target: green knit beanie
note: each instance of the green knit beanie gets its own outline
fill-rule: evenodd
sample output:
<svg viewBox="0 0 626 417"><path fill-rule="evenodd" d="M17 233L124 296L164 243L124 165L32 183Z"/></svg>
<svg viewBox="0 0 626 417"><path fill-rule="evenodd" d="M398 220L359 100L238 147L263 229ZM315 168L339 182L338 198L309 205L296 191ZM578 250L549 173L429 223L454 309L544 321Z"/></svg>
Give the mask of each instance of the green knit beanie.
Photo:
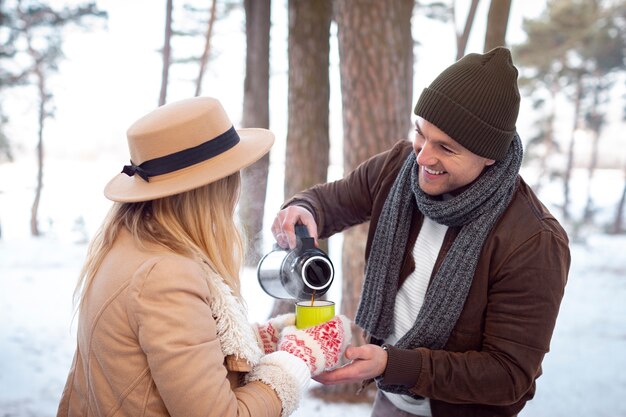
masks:
<svg viewBox="0 0 626 417"><path fill-rule="evenodd" d="M513 64L510 51L502 46L483 54L469 54L464 57L443 71L422 93L413 112L436 126L473 153L490 159L499 160L504 158L515 134L515 125L519 110L520 97L517 82L518 71Z"/></svg>

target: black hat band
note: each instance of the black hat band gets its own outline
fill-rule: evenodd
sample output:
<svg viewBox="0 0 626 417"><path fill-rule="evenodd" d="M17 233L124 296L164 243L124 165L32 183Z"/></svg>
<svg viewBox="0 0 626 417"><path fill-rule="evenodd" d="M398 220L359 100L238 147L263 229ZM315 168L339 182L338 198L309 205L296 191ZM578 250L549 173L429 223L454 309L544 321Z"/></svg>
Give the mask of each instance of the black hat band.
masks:
<svg viewBox="0 0 626 417"><path fill-rule="evenodd" d="M229 130L218 136L197 146L143 162L139 165L135 165L131 160L131 165L124 165L122 172L129 176L138 175L143 179L148 182L150 177L161 175L176 171L196 164L207 160L223 153L230 149L239 143L240 138L233 126Z"/></svg>

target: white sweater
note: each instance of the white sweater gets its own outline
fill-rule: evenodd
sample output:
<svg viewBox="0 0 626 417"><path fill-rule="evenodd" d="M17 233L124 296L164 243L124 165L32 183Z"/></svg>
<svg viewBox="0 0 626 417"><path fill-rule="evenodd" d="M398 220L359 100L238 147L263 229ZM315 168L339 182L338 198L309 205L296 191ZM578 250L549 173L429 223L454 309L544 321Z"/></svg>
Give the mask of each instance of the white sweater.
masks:
<svg viewBox="0 0 626 417"><path fill-rule="evenodd" d="M397 293L394 314L394 331L385 341L390 344L394 344L412 328L423 303L432 272L444 239L448 227L437 223L425 217L413 250L413 256L415 263L415 269L402 285ZM418 400L408 396L383 392L389 400L398 408L409 413L427 417L431 416L430 404L428 399Z"/></svg>

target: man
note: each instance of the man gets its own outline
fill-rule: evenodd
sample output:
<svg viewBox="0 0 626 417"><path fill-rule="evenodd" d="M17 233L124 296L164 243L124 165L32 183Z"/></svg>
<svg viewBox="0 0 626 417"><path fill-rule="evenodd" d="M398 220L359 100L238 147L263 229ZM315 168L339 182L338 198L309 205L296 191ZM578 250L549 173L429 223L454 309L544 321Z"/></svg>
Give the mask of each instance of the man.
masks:
<svg viewBox="0 0 626 417"><path fill-rule="evenodd" d="M516 71L508 49L497 48L485 54L469 54L445 70L422 93L414 110L417 117L415 142L401 141L390 150L368 160L342 180L313 187L290 198L273 223L272 230L280 246L295 246L294 223L304 223L312 235L324 238L358 223L371 221L366 248L367 267L356 323L370 335L370 344L346 350L349 365L318 377L319 382L331 384L375 378L379 388L372 416L413 416L452 417L515 416L534 395L543 359L548 349L566 283L570 262L567 234L519 175L523 149L515 128L520 102Z"/></svg>

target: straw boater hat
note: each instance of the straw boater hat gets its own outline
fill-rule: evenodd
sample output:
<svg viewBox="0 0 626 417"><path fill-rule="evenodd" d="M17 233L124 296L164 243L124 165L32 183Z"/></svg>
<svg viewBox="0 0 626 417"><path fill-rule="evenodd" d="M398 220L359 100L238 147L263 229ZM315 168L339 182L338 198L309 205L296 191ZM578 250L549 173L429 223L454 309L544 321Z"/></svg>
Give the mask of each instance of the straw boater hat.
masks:
<svg viewBox="0 0 626 417"><path fill-rule="evenodd" d="M106 185L104 193L108 199L119 202L138 202L156 199L184 192L210 183L234 173L252 164L268 152L274 141L274 134L265 129L253 128L235 130L232 124L218 100L207 97L198 97L165 104L139 119L128 129L127 136L131 160L130 165L124 166L123 170Z"/></svg>

